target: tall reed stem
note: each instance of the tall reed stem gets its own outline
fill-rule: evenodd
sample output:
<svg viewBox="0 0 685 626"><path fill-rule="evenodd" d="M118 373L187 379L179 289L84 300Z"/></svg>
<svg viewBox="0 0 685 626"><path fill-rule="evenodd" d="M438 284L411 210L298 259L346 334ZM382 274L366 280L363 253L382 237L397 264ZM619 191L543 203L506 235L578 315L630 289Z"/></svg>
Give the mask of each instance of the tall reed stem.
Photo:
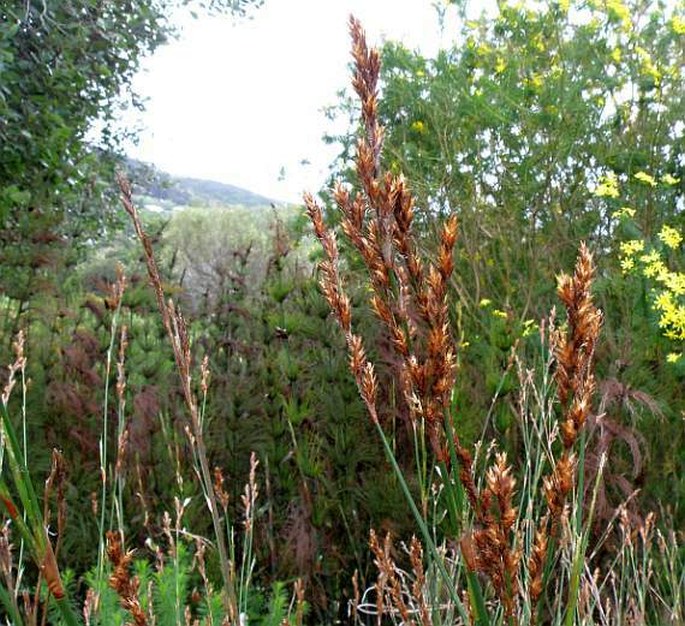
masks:
<svg viewBox="0 0 685 626"><path fill-rule="evenodd" d="M100 500L100 516L98 528L99 545L98 550L97 577L97 590L99 594L103 587L106 549L105 540L105 531L107 504L108 439L109 421L109 402L110 380L115 345L123 295L125 287L125 280L121 266L117 265L117 278L110 291L114 310L110 324L110 335L108 348L106 354L102 424L102 432L99 444L100 460L101 495Z"/></svg>
<svg viewBox="0 0 685 626"><path fill-rule="evenodd" d="M155 294L162 321L172 347L184 398L190 417L190 424L186 431L199 467L198 474L201 486L212 520L216 541L224 587L223 595L224 608L231 623L237 623L239 616L236 591L234 583L216 495L213 486L212 474L209 465L200 412L196 396L192 388L192 363L189 338L184 317L171 300L165 301L161 277L155 258L151 242L143 227L139 214L133 202L130 183L120 174L117 181L121 192L121 200L124 208L131 218L137 235L143 247L149 278Z"/></svg>

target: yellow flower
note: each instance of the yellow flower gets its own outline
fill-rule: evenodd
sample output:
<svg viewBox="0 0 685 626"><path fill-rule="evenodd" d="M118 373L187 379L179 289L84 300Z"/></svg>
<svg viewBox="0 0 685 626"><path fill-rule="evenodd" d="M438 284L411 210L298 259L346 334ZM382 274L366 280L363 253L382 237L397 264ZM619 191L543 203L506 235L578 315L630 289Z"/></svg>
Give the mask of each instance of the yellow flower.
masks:
<svg viewBox="0 0 685 626"><path fill-rule="evenodd" d="M628 257L623 257L620 262L621 268L624 273L627 273L634 268L634 261L632 258Z"/></svg>
<svg viewBox="0 0 685 626"><path fill-rule="evenodd" d="M484 298L480 300L479 305L481 308L485 308L491 305L492 303L492 301L491 300L487 298Z"/></svg>
<svg viewBox="0 0 685 626"><path fill-rule="evenodd" d="M508 314L504 311L498 309L494 309L492 313L494 317L495 316L503 319L507 319L508 318Z"/></svg>
<svg viewBox="0 0 685 626"><path fill-rule="evenodd" d="M648 253L641 256L640 259L641 262L647 265L655 264L661 261L661 258L659 252L655 250L653 250Z"/></svg>
<svg viewBox="0 0 685 626"><path fill-rule="evenodd" d="M666 359L668 363L674 363L678 362L682 355L675 353L672 352L667 355Z"/></svg>
<svg viewBox="0 0 685 626"><path fill-rule="evenodd" d="M495 73L497 74L501 74L506 69L507 65L503 58L504 57L498 56L497 59L494 69Z"/></svg>
<svg viewBox="0 0 685 626"><path fill-rule="evenodd" d="M680 182L680 179L674 177L670 174L666 174L661 177L661 181L666 184L669 185L675 185Z"/></svg>
<svg viewBox="0 0 685 626"><path fill-rule="evenodd" d="M525 78L524 82L527 86L531 87L534 91L538 91L542 86L544 81L542 75L536 72L531 74L530 78Z"/></svg>
<svg viewBox="0 0 685 626"><path fill-rule="evenodd" d="M685 295L685 274L673 272L666 272L663 282L668 290L675 296L680 296Z"/></svg>
<svg viewBox="0 0 685 626"><path fill-rule="evenodd" d="M654 177L642 171L640 171L634 175L634 178L651 186L652 187L656 187L657 183Z"/></svg>
<svg viewBox="0 0 685 626"><path fill-rule="evenodd" d="M631 218L635 216L637 210L627 206L625 206L612 213L612 217L616 219L620 219L626 217Z"/></svg>
<svg viewBox="0 0 685 626"><path fill-rule="evenodd" d="M411 125L411 129L419 133L423 133L426 131L426 127L424 122L420 120L416 120L418 121L414 121Z"/></svg>
<svg viewBox="0 0 685 626"><path fill-rule="evenodd" d="M681 35L685 34L685 19L679 16L674 16L671 20L671 26L674 32Z"/></svg>
<svg viewBox="0 0 685 626"><path fill-rule="evenodd" d="M620 63L622 56L621 48L615 47L611 53L611 57L615 64L616 64Z"/></svg>
<svg viewBox="0 0 685 626"><path fill-rule="evenodd" d="M610 171L607 175L600 177L598 186L594 189L594 195L598 197L607 197L616 198L619 196L618 181L615 173Z"/></svg>
<svg viewBox="0 0 685 626"><path fill-rule="evenodd" d="M524 338L529 336L536 332L538 326L534 319L529 319L524 321L522 335Z"/></svg>
<svg viewBox="0 0 685 626"><path fill-rule="evenodd" d="M607 8L611 17L620 20L625 29L629 29L631 25L630 13L628 7L625 6L621 0L607 0Z"/></svg>
<svg viewBox="0 0 685 626"><path fill-rule="evenodd" d="M652 278L656 276L662 276L667 270L663 262L659 259L648 263L643 270L643 275L648 278Z"/></svg>
<svg viewBox="0 0 685 626"><path fill-rule="evenodd" d="M630 240L621 243L620 246L621 253L626 256L630 256L636 253L644 250L644 241L640 240Z"/></svg>
<svg viewBox="0 0 685 626"><path fill-rule="evenodd" d="M665 244L667 246L673 249L677 248L683 240L682 234L677 230L667 225L664 225L659 233L659 237Z"/></svg>
<svg viewBox="0 0 685 626"><path fill-rule="evenodd" d="M661 291L657 296L654 301L654 306L659 310L668 313L674 310L675 306L672 294L667 291Z"/></svg>
<svg viewBox="0 0 685 626"><path fill-rule="evenodd" d="M656 85L660 84L661 80L661 72L655 67L648 51L640 46L636 46L635 50L641 61L641 70L652 77Z"/></svg>

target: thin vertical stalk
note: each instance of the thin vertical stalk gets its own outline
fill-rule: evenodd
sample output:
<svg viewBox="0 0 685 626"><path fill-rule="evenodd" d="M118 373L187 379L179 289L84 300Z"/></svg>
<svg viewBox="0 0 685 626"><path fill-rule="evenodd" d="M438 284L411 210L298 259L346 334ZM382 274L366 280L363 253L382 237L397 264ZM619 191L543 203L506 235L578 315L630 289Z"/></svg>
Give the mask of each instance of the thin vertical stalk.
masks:
<svg viewBox="0 0 685 626"><path fill-rule="evenodd" d="M101 438L99 443L101 488L100 501L100 517L98 525L98 535L99 539L96 583L98 595L102 591L103 585L106 547L104 539L105 531L105 520L107 508L107 467L108 445L108 424L110 377L112 368L112 358L116 337L116 333L121 307L121 297L117 297L110 325L110 336L108 348L106 354L104 385L103 412L103 422Z"/></svg>
<svg viewBox="0 0 685 626"><path fill-rule="evenodd" d="M440 575L446 585L451 599L465 623L470 623L470 619L466 610L460 599L453 581L445 566L444 560L438 551L427 525L416 504L386 435L378 421L374 421L375 426L383 445L386 456L392 467L412 513L416 521L424 541L429 550ZM483 626L487 626L487 621L482 621Z"/></svg>
<svg viewBox="0 0 685 626"><path fill-rule="evenodd" d="M18 438L8 412L8 404L17 371L22 372L25 366L24 347L24 336L21 332L15 344L16 360L9 368L8 381L3 390L0 402L0 436L3 441L14 491L18 495L22 510L20 515L18 505L14 501L3 475L0 475L0 503L20 535L46 582L49 590L67 626L77 626L80 620L73 609L63 586L38 497L28 468L26 450ZM25 382L23 374L20 379Z"/></svg>
<svg viewBox="0 0 685 626"><path fill-rule="evenodd" d="M119 176L118 180L123 207L131 218L137 235L142 245L149 277L154 291L162 321L172 348L185 402L189 413L190 421L187 431L194 458L197 464L197 474L212 521L216 541L224 587L222 597L227 617L233 622L238 621L237 606L237 595L233 578L216 495L213 486L212 474L209 465L203 429L203 423L196 396L192 389L192 367L189 335L184 317L176 308L172 300L166 301L161 278L150 239L145 231L132 198L132 191L129 183L123 176Z"/></svg>

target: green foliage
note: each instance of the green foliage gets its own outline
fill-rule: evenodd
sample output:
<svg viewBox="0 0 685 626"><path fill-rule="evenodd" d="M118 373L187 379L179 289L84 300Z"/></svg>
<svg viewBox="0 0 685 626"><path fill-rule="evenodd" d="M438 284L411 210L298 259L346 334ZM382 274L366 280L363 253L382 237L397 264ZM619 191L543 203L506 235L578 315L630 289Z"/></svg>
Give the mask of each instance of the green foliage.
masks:
<svg viewBox="0 0 685 626"><path fill-rule="evenodd" d="M164 256L175 258L174 274L183 278L184 290L194 311L193 326L197 344L208 355L212 379L207 404L209 446L212 460L231 476L244 476L248 457L253 449L264 462L271 489L267 496L267 537L255 545L258 563L271 562L271 577L282 580L319 572L311 581L313 597L325 598L332 589L349 588L348 570L353 566L365 572L369 566L365 548L368 524L407 519L397 484L387 478L387 465L376 453L370 439L372 431L347 372L347 362L334 335L327 308L311 275L307 237L299 241L291 236L297 214L283 210L276 215L236 209L222 211L195 209L176 215L166 230ZM231 511L239 504L241 483L232 480ZM320 603L314 601L313 612L324 610Z"/></svg>
<svg viewBox="0 0 685 626"><path fill-rule="evenodd" d="M390 171L404 173L415 197L415 225L429 250L435 237L437 218L455 212L459 219L459 240L455 261L453 321L466 349L461 352L457 392L468 440L480 437L484 413L497 417L487 421L490 431L510 434L510 447L518 445L509 419L516 380L506 380L493 407L490 401L507 371L512 347L531 349L530 329L551 310L557 268L570 266L579 241L584 240L597 252L601 278L598 287L607 321L604 333L606 349L599 356L599 374L656 397L668 416L658 431L643 425L652 459L660 458L661 428L681 442L682 372L666 371L665 356L651 329L656 322L644 285L627 287L618 264L620 239L618 211L624 206L638 211L630 222L636 231L627 238L643 237L655 242L664 223L682 232L683 174L682 113L685 103L681 68L685 62L682 8L638 0L625 2L499 3L497 13L458 23L454 46L427 58L392 41L382 47L380 121L386 130L383 161ZM354 182L349 166L356 126L342 140L345 148L336 171ZM645 476L646 490L670 499L657 466ZM355 106L346 100L337 109L345 118Z"/></svg>
<svg viewBox="0 0 685 626"><path fill-rule="evenodd" d="M8 379L0 404L0 433L2 440L2 452L0 456L0 500L3 512L13 524L36 567L40 570L50 591L51 609L67 626L78 626L80 620L68 594L68 589L61 577L48 529L46 514L47 507L42 510L29 468L25 430L22 447L8 409L9 395L20 374L23 388L25 364L23 338L19 337L16 346L16 360L10 368ZM18 617L16 589L8 589L8 593L0 594L0 599L10 613ZM8 541L5 533L5 559L6 581L12 580ZM13 492L17 494L18 500L13 497ZM9 471L4 470L5 461ZM5 473L9 474L9 484Z"/></svg>
<svg viewBox="0 0 685 626"><path fill-rule="evenodd" d="M102 126L103 147L112 148L117 144L111 125L118 111L118 106L139 66L140 59L165 41L170 33L163 14L155 3L122 3L110 6L79 0L42 4L19 2L4 3L1 14L0 33L5 61L0 67L0 115L4 122L0 128L0 224L3 241L7 244L23 244L51 236L54 243L65 236L70 240L81 232L88 236L100 229L105 186L100 173L111 175L113 161L89 149L85 137L91 125L98 121ZM12 268L29 263L11 263ZM46 265L45 261L37 261L40 268ZM3 273L3 286L9 283Z"/></svg>

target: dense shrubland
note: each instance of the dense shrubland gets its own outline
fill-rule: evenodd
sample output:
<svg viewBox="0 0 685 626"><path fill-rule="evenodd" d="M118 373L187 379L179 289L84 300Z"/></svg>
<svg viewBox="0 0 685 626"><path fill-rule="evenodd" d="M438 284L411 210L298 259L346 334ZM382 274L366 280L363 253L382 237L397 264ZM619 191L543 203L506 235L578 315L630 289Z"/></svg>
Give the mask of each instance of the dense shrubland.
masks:
<svg viewBox="0 0 685 626"><path fill-rule="evenodd" d="M685 518L683 352L683 82L685 16L647 3L550 3L538 10L503 4L496 17L463 22L458 46L428 60L389 41L376 57L353 22L356 100L340 100L339 114L355 113L361 101L360 127L349 131L334 176L344 182L305 202L314 233L301 209L193 208L167 218L139 213L127 179L108 192L122 197L129 220L86 241L65 227L76 218L59 204L90 206L92 187L74 183L74 200L51 196L49 183L30 203L7 174L0 179L6 264L0 289L2 362L8 364L3 409L0 497L6 521L0 540L0 601L10 623L223 623L333 623L336 619L409 623L682 624L685 574L681 529ZM35 202L50 224L36 225L27 209Z"/></svg>

